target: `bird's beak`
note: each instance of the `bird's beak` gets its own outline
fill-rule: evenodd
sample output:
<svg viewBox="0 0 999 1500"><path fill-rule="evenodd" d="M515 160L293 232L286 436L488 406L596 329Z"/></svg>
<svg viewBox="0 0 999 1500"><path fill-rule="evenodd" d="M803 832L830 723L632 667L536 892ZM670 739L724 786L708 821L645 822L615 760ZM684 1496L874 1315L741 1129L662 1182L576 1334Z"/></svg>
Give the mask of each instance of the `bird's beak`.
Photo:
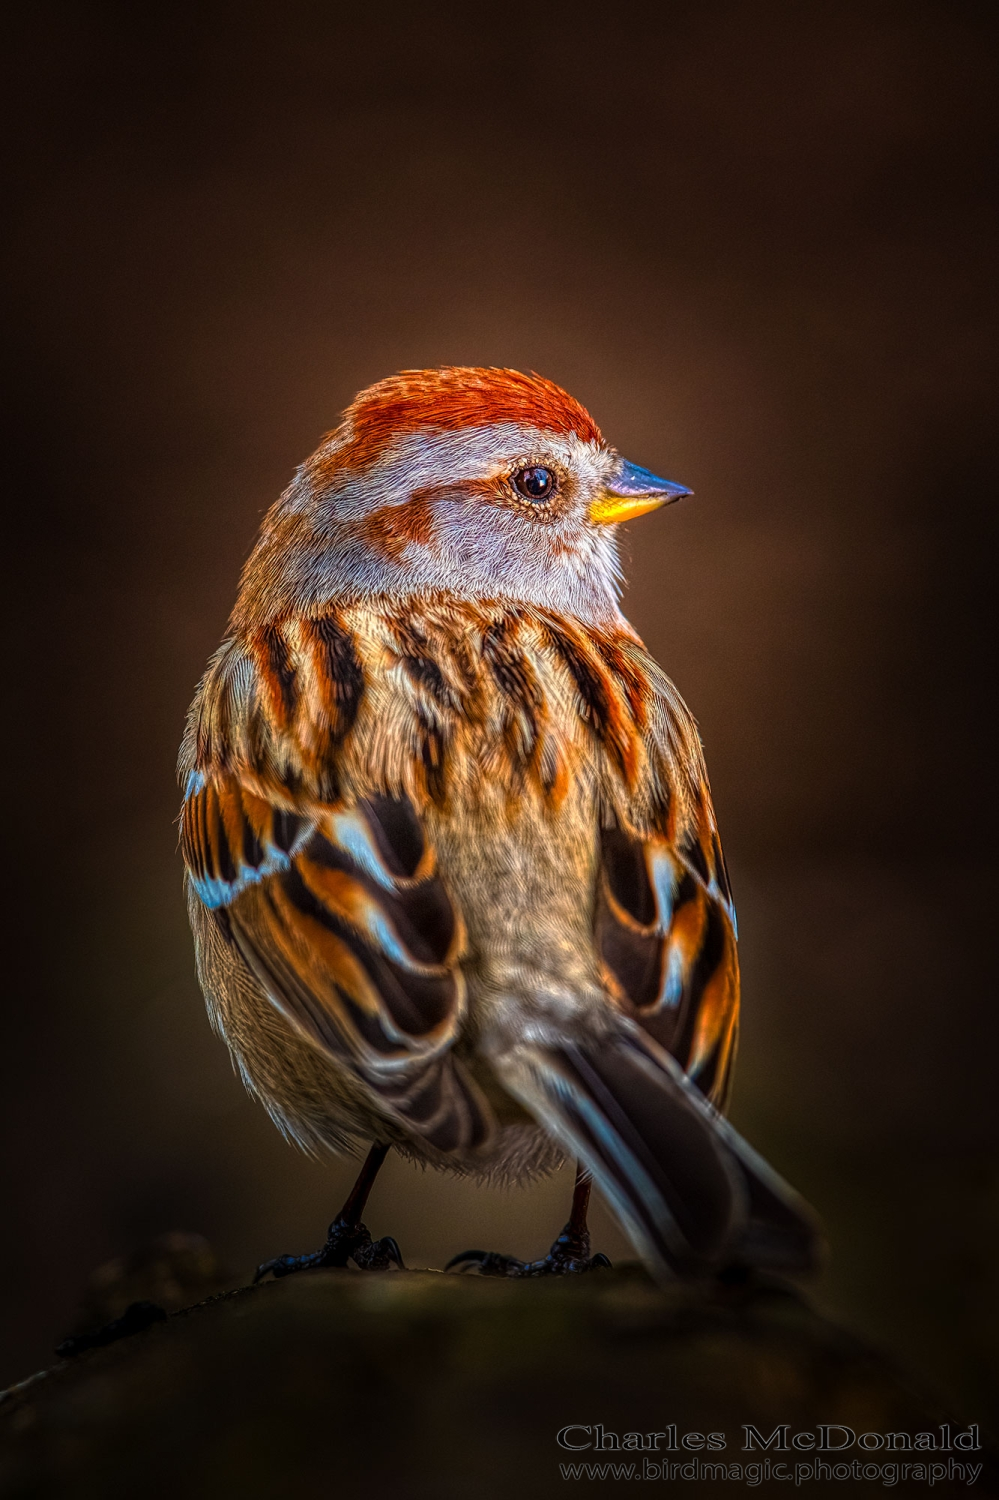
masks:
<svg viewBox="0 0 999 1500"><path fill-rule="evenodd" d="M659 478L644 468L623 460L618 471L591 503L589 511L589 520L596 525L613 524L628 521L693 493L687 487Z"/></svg>

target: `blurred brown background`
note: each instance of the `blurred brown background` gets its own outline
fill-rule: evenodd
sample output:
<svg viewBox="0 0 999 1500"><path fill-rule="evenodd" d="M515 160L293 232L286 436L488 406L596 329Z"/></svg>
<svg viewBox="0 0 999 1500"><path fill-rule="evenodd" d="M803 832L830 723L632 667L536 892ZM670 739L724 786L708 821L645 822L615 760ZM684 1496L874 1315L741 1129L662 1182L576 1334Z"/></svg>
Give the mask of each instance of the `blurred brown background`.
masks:
<svg viewBox="0 0 999 1500"><path fill-rule="evenodd" d="M238 1272L266 1256L317 1245L352 1171L299 1158L245 1096L201 1012L180 888L173 758L192 689L221 632L258 519L357 388L397 368L455 361L539 369L581 397L625 455L694 487L697 499L631 529L629 611L700 719L740 906L747 1012L734 1118L824 1214L834 1254L820 1294L835 1312L981 1421L999 1407L996 1244L994 595L997 453L995 430L995 7L949 3L667 3L654 7L383 7L366 20L352 7L294 1L282 7L160 8L40 4L9 29L5 85L8 330L3 410L9 617L5 640L11 874L2 1090L5 1131L1 1384L47 1362L93 1266L173 1227L203 1231ZM419 1175L395 1162L378 1183L367 1222L398 1237L411 1264L437 1264L469 1243L540 1254L564 1218L568 1180L505 1196ZM622 1255L622 1238L600 1213L597 1245Z"/></svg>

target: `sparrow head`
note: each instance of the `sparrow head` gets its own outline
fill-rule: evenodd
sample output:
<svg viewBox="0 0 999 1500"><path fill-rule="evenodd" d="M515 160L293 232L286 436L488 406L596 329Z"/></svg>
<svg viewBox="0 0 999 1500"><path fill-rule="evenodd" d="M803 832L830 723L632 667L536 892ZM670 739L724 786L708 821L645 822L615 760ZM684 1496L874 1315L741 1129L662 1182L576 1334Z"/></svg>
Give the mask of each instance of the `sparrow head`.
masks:
<svg viewBox="0 0 999 1500"><path fill-rule="evenodd" d="M542 377L504 369L447 367L398 373L359 394L266 518L257 545L247 565L234 618L237 627L345 597L449 593L467 599L509 599L595 622L618 617L619 572L616 526L691 492L625 461L607 444L587 411L565 391Z"/></svg>

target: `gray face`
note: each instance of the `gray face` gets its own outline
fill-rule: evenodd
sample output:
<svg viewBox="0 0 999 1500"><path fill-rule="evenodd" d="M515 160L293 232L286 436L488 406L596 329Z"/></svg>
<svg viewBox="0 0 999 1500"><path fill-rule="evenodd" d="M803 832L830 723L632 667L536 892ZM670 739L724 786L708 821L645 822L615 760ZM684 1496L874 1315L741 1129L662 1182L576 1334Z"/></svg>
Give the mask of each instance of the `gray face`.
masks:
<svg viewBox="0 0 999 1500"><path fill-rule="evenodd" d="M337 435L302 472L280 503L278 516L308 521L308 542L287 558L299 601L304 590L315 599L343 593L407 594L446 591L468 598L510 598L595 622L618 618L619 571L614 526L592 522L589 508L623 470L619 455L599 444L512 424L447 433L427 431L404 436L361 475L347 473L317 491L311 476L335 466Z"/></svg>

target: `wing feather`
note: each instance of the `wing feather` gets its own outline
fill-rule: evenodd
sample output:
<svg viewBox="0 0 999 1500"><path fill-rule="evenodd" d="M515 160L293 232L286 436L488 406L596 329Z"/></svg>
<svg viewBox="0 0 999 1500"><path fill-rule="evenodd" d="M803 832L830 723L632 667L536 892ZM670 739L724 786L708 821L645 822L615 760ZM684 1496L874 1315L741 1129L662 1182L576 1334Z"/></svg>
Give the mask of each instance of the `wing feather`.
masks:
<svg viewBox="0 0 999 1500"><path fill-rule="evenodd" d="M736 1045L739 1003L739 978L734 907L706 785L693 808L692 826L679 841L665 833L636 831L617 824L602 831L595 920L595 940L608 990L617 1005L671 1053L705 1096L721 1108L727 1097Z"/></svg>
<svg viewBox="0 0 999 1500"><path fill-rule="evenodd" d="M438 1148L447 1152L480 1145L490 1136L491 1111L457 1059L448 1054L464 1011L465 995L460 963L464 948L463 925L437 871L436 861L409 798L381 796L360 800L350 807L312 808L308 817L286 811L249 790L232 774L212 777L191 773L182 816L182 847L192 887L203 905L225 921L224 932L250 973L285 1019L316 1048L349 1067L373 1089L381 1105Z"/></svg>

